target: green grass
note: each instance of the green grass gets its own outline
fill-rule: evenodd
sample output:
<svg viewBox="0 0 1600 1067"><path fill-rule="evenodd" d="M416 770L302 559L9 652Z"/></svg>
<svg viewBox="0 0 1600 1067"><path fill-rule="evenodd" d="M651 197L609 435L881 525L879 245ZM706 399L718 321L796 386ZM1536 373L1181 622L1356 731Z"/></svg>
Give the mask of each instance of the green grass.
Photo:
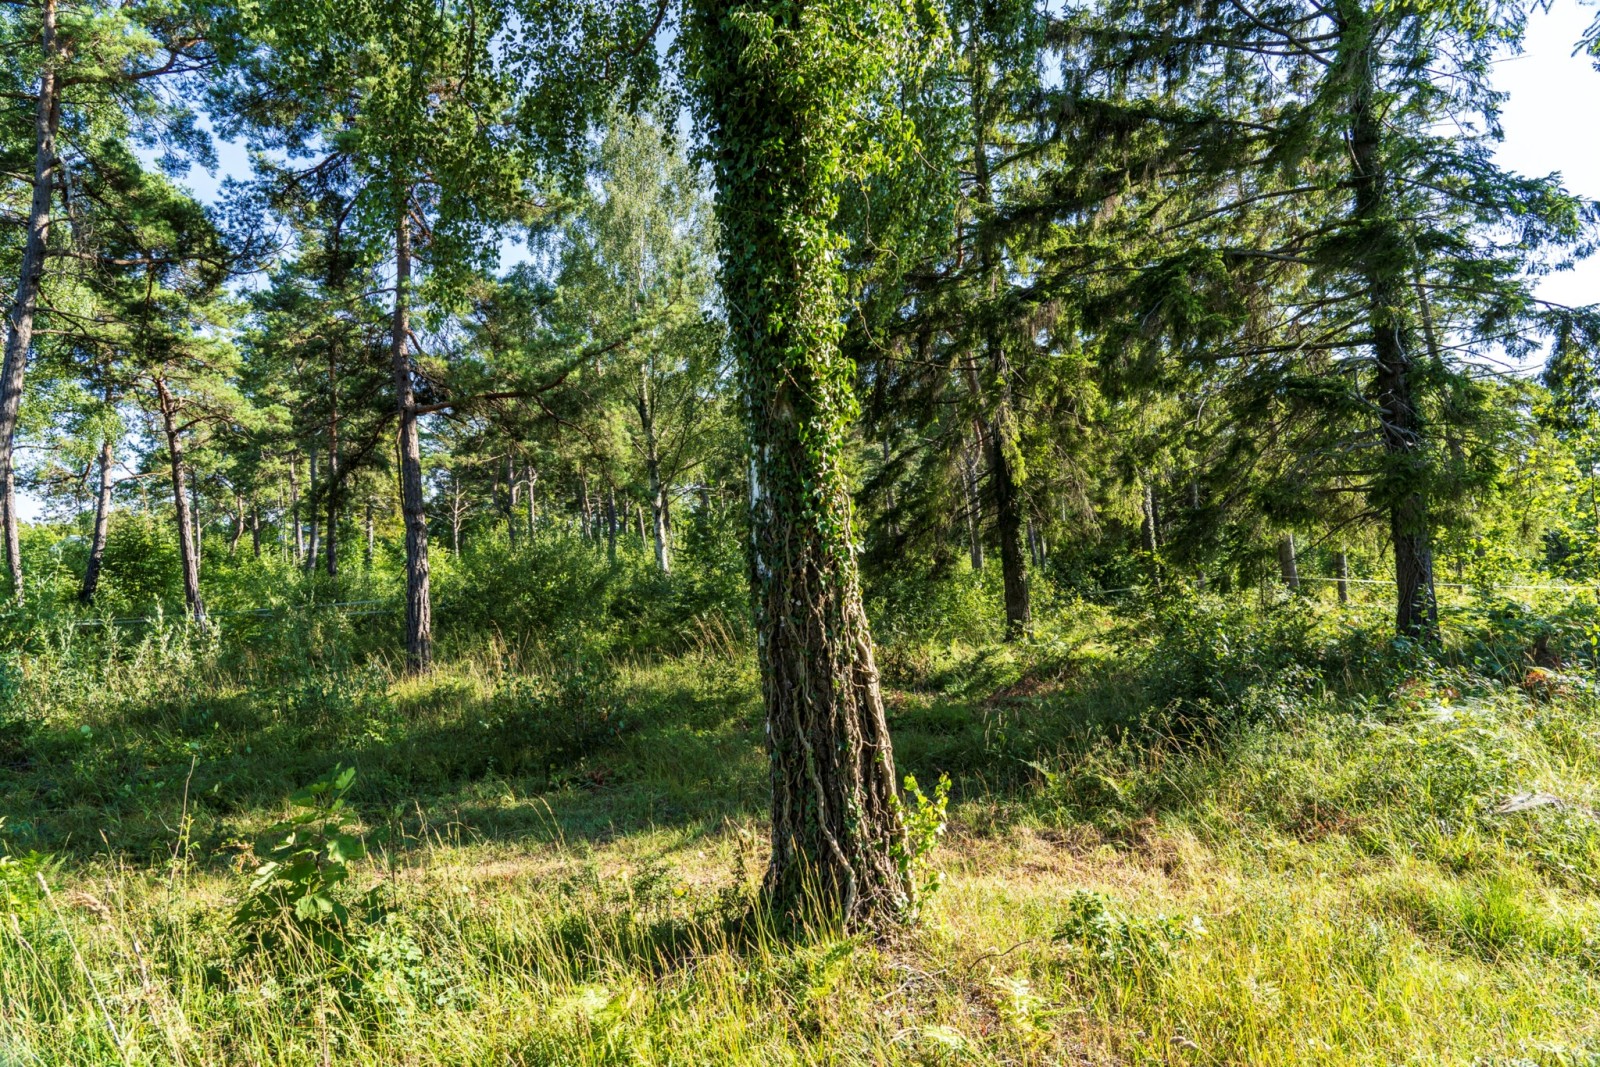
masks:
<svg viewBox="0 0 1600 1067"><path fill-rule="evenodd" d="M927 785L947 771L954 781L949 831L935 858L945 877L919 925L872 938L826 930L781 937L751 904L764 856L765 773L756 682L746 656L720 651L649 662L463 646L423 682L329 656L296 669L223 666L199 651L151 650L133 667L39 651L23 664L16 699L30 725L0 736L0 834L12 857L0 870L0 1064L1284 1064L1600 1064L1600 781L1600 703L1584 680L1522 687L1515 671L1374 659L1361 627L1312 611L1302 632L1283 620L1089 616L1023 650L948 644L892 656L891 716L900 764ZM285 814L288 794L341 762L359 767L352 805L373 852L355 866L350 895L378 885L391 907L335 961L307 947L248 952L228 919L250 876L252 838ZM1501 798L1539 789L1570 804L1497 816Z"/></svg>

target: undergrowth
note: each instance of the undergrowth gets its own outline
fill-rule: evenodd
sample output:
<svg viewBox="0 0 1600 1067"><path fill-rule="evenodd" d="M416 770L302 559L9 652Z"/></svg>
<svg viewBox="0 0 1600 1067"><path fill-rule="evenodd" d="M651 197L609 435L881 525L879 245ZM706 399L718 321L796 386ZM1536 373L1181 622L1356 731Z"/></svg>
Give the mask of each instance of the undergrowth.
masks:
<svg viewBox="0 0 1600 1067"><path fill-rule="evenodd" d="M900 770L939 787L907 806L914 833L904 861L923 887L915 923L872 937L819 927L801 936L775 929L760 906L766 773L756 679L738 635L646 655L614 641L460 636L432 676L410 679L334 625L241 655L226 640L160 626L124 641L43 626L0 665L0 1062L63 1064L803 1063L1588 1064L1600 1062L1600 738L1590 606L1459 602L1447 616L1448 648L1436 655L1373 638L1383 624L1366 610L1300 600L1265 606L1169 596L1120 606L1059 605L1023 645L890 634L887 702Z"/></svg>

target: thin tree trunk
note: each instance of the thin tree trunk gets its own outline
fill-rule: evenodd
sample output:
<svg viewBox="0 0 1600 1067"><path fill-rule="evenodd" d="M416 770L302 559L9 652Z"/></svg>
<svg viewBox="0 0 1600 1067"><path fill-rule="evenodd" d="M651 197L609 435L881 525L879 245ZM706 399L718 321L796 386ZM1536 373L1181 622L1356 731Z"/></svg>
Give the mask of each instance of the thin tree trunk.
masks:
<svg viewBox="0 0 1600 1067"><path fill-rule="evenodd" d="M406 653L408 667L414 671L426 670L431 664L431 602L426 513L423 490L419 432L412 385L412 370L408 347L410 333L409 302L411 279L411 238L407 205L402 197L395 234L396 285L391 344L391 366L399 419L398 440L401 474L401 504L406 534Z"/></svg>
<svg viewBox="0 0 1600 1067"><path fill-rule="evenodd" d="M666 490L662 480L659 455L659 446L655 426L655 413L647 369L641 368L635 396L635 406L640 422L644 446L648 493L651 512L656 564L661 573L671 573L670 538L668 523Z"/></svg>
<svg viewBox="0 0 1600 1067"><path fill-rule="evenodd" d="M615 495L615 487L608 483L605 509L606 513L607 552L608 563L615 564L616 559L618 528L618 519Z"/></svg>
<svg viewBox="0 0 1600 1067"><path fill-rule="evenodd" d="M1155 588L1159 590L1162 584L1159 550L1158 529L1158 517L1153 487L1150 481L1146 480L1143 485L1141 533L1144 550L1150 558L1152 579Z"/></svg>
<svg viewBox="0 0 1600 1067"><path fill-rule="evenodd" d="M536 496L537 472L530 461L526 469L526 513L528 538L532 540L536 532L538 514Z"/></svg>
<svg viewBox="0 0 1600 1067"><path fill-rule="evenodd" d="M203 564L203 555L204 543L203 539L204 525L202 518L202 502L200 492L200 477L191 471L188 481L191 501L190 511L193 524L194 561L197 575Z"/></svg>
<svg viewBox="0 0 1600 1067"><path fill-rule="evenodd" d="M365 543L364 568L369 571L373 565L375 550L375 534L374 505L369 499L365 506Z"/></svg>
<svg viewBox="0 0 1600 1067"><path fill-rule="evenodd" d="M981 533L981 520L982 508L977 459L975 453L979 447L975 445L971 451L963 447L963 481L966 492L966 519L971 567L975 573L982 572L985 563L984 548Z"/></svg>
<svg viewBox="0 0 1600 1067"><path fill-rule="evenodd" d="M293 451L290 455L289 470L289 495L290 503L293 559L297 564L304 559L304 545L302 535L298 472L298 453Z"/></svg>
<svg viewBox="0 0 1600 1067"><path fill-rule="evenodd" d="M34 130L34 163L27 232L22 252L15 297L10 310L3 363L0 367L0 495L0 519L4 526L5 550L14 596L20 600L23 594L19 520L15 495L14 446L26 368L44 269L57 164L56 137L60 121L60 76L57 64L66 50L59 48L56 32L56 0L41 0L41 53L43 60L36 103Z"/></svg>
<svg viewBox="0 0 1600 1067"><path fill-rule="evenodd" d="M1338 597L1340 604L1347 604L1349 599L1349 577L1348 556L1346 551L1342 549L1335 555L1335 571Z"/></svg>
<svg viewBox="0 0 1600 1067"><path fill-rule="evenodd" d="M181 432L176 421L177 403L163 379L157 378L156 383L163 426L168 446L170 474L179 538L180 557L186 602L194 622L203 630L206 626L206 616L199 581L198 547L195 543L183 461L184 452Z"/></svg>
<svg viewBox="0 0 1600 1067"><path fill-rule="evenodd" d="M911 893L903 860L906 838L898 801L896 772L854 554L850 498L843 471L839 412L848 409L849 376L836 338L840 309L828 232L836 195L825 158L830 149L810 98L787 90L790 69L816 60L799 52L801 6L768 5L761 9L778 21L768 44L780 54L770 59L719 28L743 0L708 0L693 9L708 45L701 72L713 137L722 246L722 290L730 307L730 337L739 362L750 457L750 565L772 789L771 858L765 885L776 906L795 914L817 906L852 923L897 913Z"/></svg>
<svg viewBox="0 0 1600 1067"><path fill-rule="evenodd" d="M318 454L314 446L308 453L308 480L307 509L309 532L309 538L304 563L305 572L309 575L315 571L321 553L319 537L320 529L316 506L319 483L318 474Z"/></svg>
<svg viewBox="0 0 1600 1067"><path fill-rule="evenodd" d="M97 592L99 577L103 564L113 492L112 469L114 458L114 444L108 436L102 443L98 463L99 481L95 515L89 554L79 595L79 602L86 606L91 605Z"/></svg>
<svg viewBox="0 0 1600 1067"><path fill-rule="evenodd" d="M517 486L514 461L511 454L507 453L504 460L504 472L507 492L502 513L506 524L509 546L514 550L517 543L517 527L516 516Z"/></svg>
<svg viewBox="0 0 1600 1067"><path fill-rule="evenodd" d="M258 504L252 499L250 510L250 529L252 545L253 558L260 559L262 551L260 511Z"/></svg>
<svg viewBox="0 0 1600 1067"><path fill-rule="evenodd" d="M326 489L325 538L325 570L329 578L336 578L338 574L338 517L341 498L339 416L337 380L337 345L330 345L327 364L329 400L328 436Z"/></svg>
<svg viewBox="0 0 1600 1067"><path fill-rule="evenodd" d="M1372 12L1354 5L1343 34L1341 46L1355 52L1350 138L1355 220L1365 228L1362 269L1367 290L1368 316L1376 368L1373 387L1385 456L1384 469L1374 489L1375 503L1388 511L1397 587L1396 633L1430 643L1438 639L1438 620L1431 545L1431 523L1425 489L1425 448L1412 375L1413 363L1410 326L1402 309L1408 253L1406 238L1390 214L1391 191L1381 156L1382 123L1376 99L1377 28Z"/></svg>
<svg viewBox="0 0 1600 1067"><path fill-rule="evenodd" d="M235 557L238 545L242 539L246 528L246 513L243 495L235 492L235 503L234 526L229 539L228 552L230 558Z"/></svg>
<svg viewBox="0 0 1600 1067"><path fill-rule="evenodd" d="M1300 587L1300 582L1298 572L1294 537L1292 533L1287 533L1281 537L1278 543L1277 550L1281 576L1284 583L1289 589L1297 591Z"/></svg>
<svg viewBox="0 0 1600 1067"><path fill-rule="evenodd" d="M593 526L593 517L591 507L591 502L586 471L580 466L577 494L577 500L582 536L586 539L592 539L596 536Z"/></svg>
<svg viewBox="0 0 1600 1067"><path fill-rule="evenodd" d="M450 515L451 523L451 554L459 558L461 547L460 536L464 511L460 478L458 473L452 471L451 478L451 485L452 491Z"/></svg>

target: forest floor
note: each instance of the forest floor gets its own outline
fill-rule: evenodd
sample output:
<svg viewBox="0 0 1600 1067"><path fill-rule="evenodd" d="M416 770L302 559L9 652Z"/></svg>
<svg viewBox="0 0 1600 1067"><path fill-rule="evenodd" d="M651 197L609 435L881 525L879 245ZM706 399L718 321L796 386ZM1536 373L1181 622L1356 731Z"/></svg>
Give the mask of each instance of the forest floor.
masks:
<svg viewBox="0 0 1600 1067"><path fill-rule="evenodd" d="M1167 683L1184 666L1116 652L1120 638L1088 625L1027 649L950 647L887 660L888 702L901 771L953 780L947 832L932 859L943 879L916 923L878 938L823 931L782 939L749 907L763 861L765 785L757 688L748 655L722 650L644 664L478 652L456 656L427 680L404 680L377 666L324 665L295 677L147 663L104 683L100 701L34 667L39 720L0 737L0 1018L0 1064L1037 1064L1600 1064L1600 698L1573 672L1437 665L1391 674L1388 688L1367 694L1276 666L1250 642L1190 667L1244 683L1205 697L1215 709L1249 709L1225 725L1170 710L1209 706ZM357 767L347 809L327 814L371 847L326 894L353 907L338 953L253 941L230 921L257 864L250 840L290 812L286 797L339 764ZM385 907L367 920L356 903L371 888Z"/></svg>

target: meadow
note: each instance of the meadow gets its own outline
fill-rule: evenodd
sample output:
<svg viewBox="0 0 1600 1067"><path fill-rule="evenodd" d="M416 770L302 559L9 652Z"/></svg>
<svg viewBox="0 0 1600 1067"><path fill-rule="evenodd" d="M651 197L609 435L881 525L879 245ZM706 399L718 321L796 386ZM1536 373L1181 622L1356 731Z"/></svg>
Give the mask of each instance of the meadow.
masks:
<svg viewBox="0 0 1600 1067"><path fill-rule="evenodd" d="M998 643L984 577L878 590L872 601L899 768L919 783L906 800L923 892L914 921L876 933L780 922L762 907L767 785L758 684L746 629L715 608L716 568L671 577L553 538L516 558L558 590L590 579L616 595L581 597L516 638L473 621L488 592L465 597L435 671L416 678L385 654L389 617L299 603L197 634L172 621L87 627L74 615L14 617L0 734L0 1063L11 1064L1398 1064L1600 1064L1600 724L1592 674L1599 622L1592 594L1462 592L1447 607L1444 648L1431 654L1384 636L1384 608L1318 594L1148 595L1086 601L1057 590L1030 642ZM504 547L462 564L461 587L503 571Z"/></svg>

